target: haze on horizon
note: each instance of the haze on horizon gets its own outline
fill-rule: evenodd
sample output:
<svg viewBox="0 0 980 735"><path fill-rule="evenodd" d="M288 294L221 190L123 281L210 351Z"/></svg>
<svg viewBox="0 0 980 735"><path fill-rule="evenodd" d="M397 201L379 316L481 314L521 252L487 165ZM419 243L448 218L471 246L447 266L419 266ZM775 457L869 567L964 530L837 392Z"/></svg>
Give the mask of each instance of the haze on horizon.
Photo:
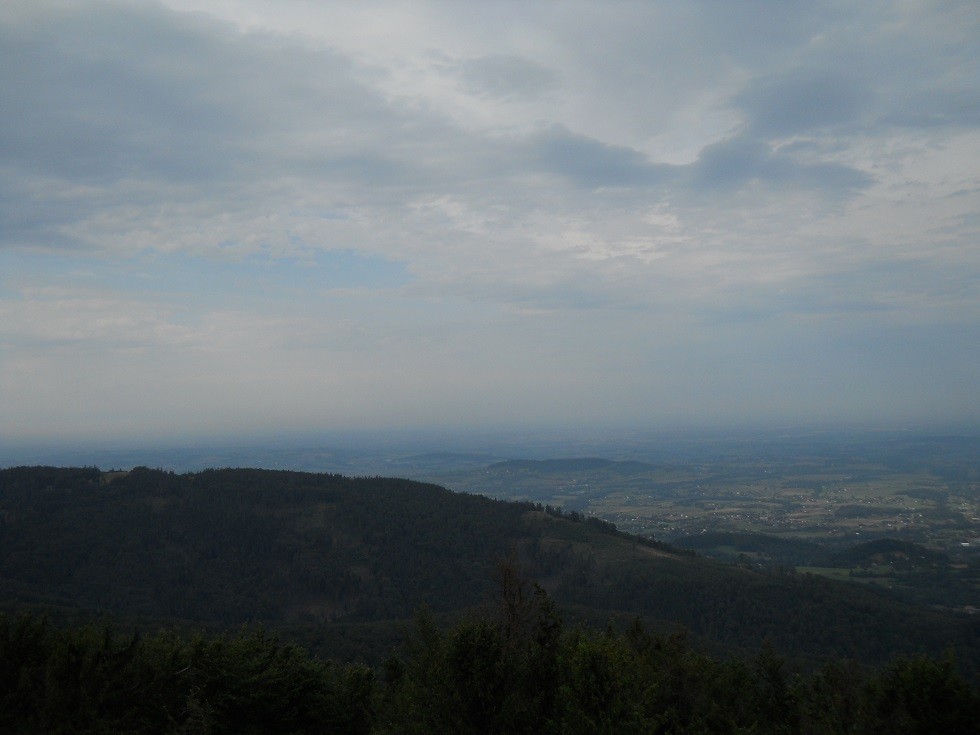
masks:
<svg viewBox="0 0 980 735"><path fill-rule="evenodd" d="M6 0L0 14L0 442L101 440L129 442L291 432L427 428L698 426L794 423L980 425L980 5L966 2L643 2L308 2L297 0L122 0L104 1Z"/></svg>

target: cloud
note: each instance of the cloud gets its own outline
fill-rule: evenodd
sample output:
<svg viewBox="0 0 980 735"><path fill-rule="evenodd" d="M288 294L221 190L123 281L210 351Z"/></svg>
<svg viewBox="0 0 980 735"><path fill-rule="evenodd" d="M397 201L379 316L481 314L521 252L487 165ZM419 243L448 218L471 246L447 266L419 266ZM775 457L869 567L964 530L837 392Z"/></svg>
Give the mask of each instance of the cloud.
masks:
<svg viewBox="0 0 980 735"><path fill-rule="evenodd" d="M604 187L651 186L662 182L670 176L671 167L653 164L640 152L624 146L607 145L583 135L575 134L561 126L555 126L531 137L530 146L532 159L546 171L566 177L578 185L590 188Z"/></svg>
<svg viewBox="0 0 980 735"><path fill-rule="evenodd" d="M980 125L980 91L965 86L961 88L932 89L915 93L900 101L899 108L884 117L884 123L898 126L916 128L957 127L972 129Z"/></svg>
<svg viewBox="0 0 980 735"><path fill-rule="evenodd" d="M139 299L122 299L78 289L68 290L51 288L26 291L21 300L0 303L0 320L5 326L0 329L0 341L15 346L36 346L44 348L63 348L75 346L92 347L109 351L151 345L172 345L180 343L187 338L188 331L169 321L167 313L169 307Z"/></svg>
<svg viewBox="0 0 980 735"><path fill-rule="evenodd" d="M792 73L755 80L737 95L735 102L747 115L749 129L757 135L780 137L823 130L856 122L865 106L872 103L871 92L858 81L840 72L816 73L811 70L799 70Z"/></svg>
<svg viewBox="0 0 980 735"><path fill-rule="evenodd" d="M35 173L69 177L79 182L102 183L152 171L157 176L174 179L201 178L227 171L228 155L222 155L231 136L245 131L247 119L236 110L234 93L223 100L207 93L198 69L208 68L208 77L231 83L236 60L216 55L211 32L151 5L115 5L95 3L85 7L59 6L48 12L39 10L20 23L2 27L2 83L8 103L2 119L3 153L8 165L28 167Z"/></svg>
<svg viewBox="0 0 980 735"><path fill-rule="evenodd" d="M945 344L980 321L976 213L980 207L976 9L974 3L619 3L510 3L504 8L444 2L332 4L259 0L95 2L8 2L0 6L0 362L0 433L59 425L57 401L96 412L110 432L113 379L162 428L192 409L235 421L397 423L410 420L534 421L662 416L808 415L830 405L842 416L884 410L925 412L918 376L940 377L932 356L946 355L961 387L977 343ZM875 346L881 357L900 361L879 391L867 371L874 360L854 345L877 328L887 334ZM973 394L929 388L938 405L980 413ZM141 395L152 384L171 402ZM139 427L136 410L121 425Z"/></svg>
<svg viewBox="0 0 980 735"><path fill-rule="evenodd" d="M810 188L840 195L848 195L859 189L866 188L873 183L873 178L863 171L835 163L810 163L797 160L791 155L780 150L774 150L763 141L742 134L719 142L703 149L697 162L690 167L693 184L696 188L732 188L755 182L760 182L776 187L792 186Z"/></svg>
<svg viewBox="0 0 980 735"><path fill-rule="evenodd" d="M60 222L61 239L97 246L100 239L144 235L145 225L175 227L159 217L169 209L208 228L216 245L230 235L206 220L227 215L242 219L243 229L254 225L256 199L274 213L288 199L298 193L269 183L285 177L377 187L411 179L416 166L397 154L398 145L411 144L411 126L399 124L399 114L354 78L350 63L333 53L273 37L243 35L219 23L141 3L94 3L84 6L57 5L0 28L5 109L0 121L4 171L4 200L35 202L8 213L6 224L25 242L50 243L50 228ZM403 127L408 133L386 149L376 146L380 131ZM30 211L43 209L43 216L31 217ZM200 205L208 200L211 214Z"/></svg>
<svg viewBox="0 0 980 735"><path fill-rule="evenodd" d="M500 54L494 54L462 61L459 65L459 74L464 90L470 94L500 99L531 99L555 89L558 84L558 77L554 71L530 60L516 56Z"/></svg>

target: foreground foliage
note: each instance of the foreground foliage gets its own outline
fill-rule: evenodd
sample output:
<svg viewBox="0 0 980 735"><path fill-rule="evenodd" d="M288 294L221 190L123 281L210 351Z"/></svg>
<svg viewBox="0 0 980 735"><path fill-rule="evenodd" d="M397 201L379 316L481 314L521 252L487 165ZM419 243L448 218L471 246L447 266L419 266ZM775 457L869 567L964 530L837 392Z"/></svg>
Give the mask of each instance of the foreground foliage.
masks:
<svg viewBox="0 0 980 735"><path fill-rule="evenodd" d="M963 679L950 660L903 658L874 673L840 660L807 677L790 675L769 647L751 659L716 660L690 649L682 636L651 636L637 623L624 633L565 631L547 595L518 582L492 613L440 629L423 610L403 649L393 653L377 673L364 665L320 660L259 630L244 630L235 636L183 638L168 631L149 636L115 634L108 626L57 628L41 617L0 618L0 731L31 733L635 733L927 733L972 733L980 713L980 694Z"/></svg>

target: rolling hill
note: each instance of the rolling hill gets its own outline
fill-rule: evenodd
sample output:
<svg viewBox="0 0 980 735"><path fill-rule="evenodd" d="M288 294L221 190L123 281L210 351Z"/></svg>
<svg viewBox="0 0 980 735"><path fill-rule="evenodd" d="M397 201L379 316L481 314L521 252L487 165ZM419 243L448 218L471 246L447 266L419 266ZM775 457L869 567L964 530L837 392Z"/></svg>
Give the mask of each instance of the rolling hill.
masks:
<svg viewBox="0 0 980 735"><path fill-rule="evenodd" d="M422 604L441 615L452 616L485 603L493 593L495 564L510 553L574 621L601 624L638 617L658 629L685 629L714 650L753 650L770 640L784 654L809 663L840 655L879 664L897 653L939 654L952 647L966 671L980 671L980 625L974 620L904 603L884 593L807 575L774 575L700 558L686 551L617 531L612 524L527 503L502 502L406 480L244 469L178 474L143 468L111 474L87 468L26 467L0 470L0 606L7 610L41 609L63 616L100 616L139 623L177 623L229 628L253 621L281 630L331 655L339 647L369 659Z"/></svg>

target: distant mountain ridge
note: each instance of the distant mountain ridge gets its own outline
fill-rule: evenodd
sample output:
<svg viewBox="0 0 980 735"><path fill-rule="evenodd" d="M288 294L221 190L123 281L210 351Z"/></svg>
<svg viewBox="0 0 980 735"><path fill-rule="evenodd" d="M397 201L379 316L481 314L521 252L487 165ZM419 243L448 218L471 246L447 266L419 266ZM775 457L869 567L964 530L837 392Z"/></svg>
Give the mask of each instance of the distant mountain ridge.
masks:
<svg viewBox="0 0 980 735"><path fill-rule="evenodd" d="M578 458L533 460L522 459L508 460L489 465L488 471L524 471L544 473L585 472L599 470L612 470L623 473L630 473L653 469L652 465L636 461L617 461L595 457L582 457Z"/></svg>

